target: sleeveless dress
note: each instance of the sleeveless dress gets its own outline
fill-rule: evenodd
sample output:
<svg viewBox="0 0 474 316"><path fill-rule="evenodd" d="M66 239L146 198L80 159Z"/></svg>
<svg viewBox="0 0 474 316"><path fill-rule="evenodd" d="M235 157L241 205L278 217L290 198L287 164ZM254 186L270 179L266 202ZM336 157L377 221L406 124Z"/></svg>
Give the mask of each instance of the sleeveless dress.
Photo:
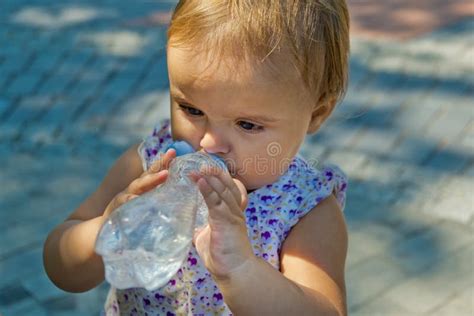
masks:
<svg viewBox="0 0 474 316"><path fill-rule="evenodd" d="M279 257L282 244L292 228L298 221L321 201L331 194L335 195L342 209L344 208L347 184L346 176L340 169L334 166L327 166L319 171L305 161L300 155L296 155L291 162L287 170L276 182L257 189L248 194L248 203L245 213L248 236L256 256L262 258L279 271L280 266ZM222 295L200 258L194 246L191 246L187 259L178 271L166 285L154 291L148 291L142 288L134 288L121 290L111 287L102 314L103 315L233 315L224 302ZM165 120L156 126L151 135L145 138L138 150L142 160L145 171L172 140L169 120Z"/></svg>

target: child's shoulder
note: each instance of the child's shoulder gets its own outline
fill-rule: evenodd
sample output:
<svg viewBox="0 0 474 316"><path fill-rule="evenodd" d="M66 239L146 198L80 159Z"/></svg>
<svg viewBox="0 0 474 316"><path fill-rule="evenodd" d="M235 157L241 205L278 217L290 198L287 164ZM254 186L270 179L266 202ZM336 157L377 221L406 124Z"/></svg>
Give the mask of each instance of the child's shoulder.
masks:
<svg viewBox="0 0 474 316"><path fill-rule="evenodd" d="M297 224L300 219L334 195L339 209L343 210L345 204L347 185L347 177L341 169L334 165L311 164L298 154L291 161L286 172L275 182L253 192L250 196L250 209L247 210L247 214L252 218L263 217L270 226L278 222L282 224L283 233L288 233L293 226Z"/></svg>
<svg viewBox="0 0 474 316"><path fill-rule="evenodd" d="M327 163L323 164L318 162L314 163L310 160L306 160L302 155L296 155L293 159L288 170L288 178L282 186L283 191L291 189L296 193L304 195L304 201L311 203L318 203L332 194L334 194L342 209L344 208L348 181L346 174L336 165Z"/></svg>

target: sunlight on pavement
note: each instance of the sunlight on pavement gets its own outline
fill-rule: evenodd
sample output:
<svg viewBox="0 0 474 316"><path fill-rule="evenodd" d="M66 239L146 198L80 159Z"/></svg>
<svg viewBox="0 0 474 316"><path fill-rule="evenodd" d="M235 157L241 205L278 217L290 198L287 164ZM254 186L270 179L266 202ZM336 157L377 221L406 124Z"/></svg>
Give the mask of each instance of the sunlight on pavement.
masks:
<svg viewBox="0 0 474 316"><path fill-rule="evenodd" d="M137 56L141 54L143 49L150 42L149 38L136 32L128 31L108 31L91 34L88 34L81 36L81 41L95 45L101 53L121 57L119 56L126 57Z"/></svg>
<svg viewBox="0 0 474 316"><path fill-rule="evenodd" d="M25 7L12 16L12 21L16 23L48 29L55 28L60 28L90 21L98 18L109 17L116 15L112 10L104 10L88 7L71 6L60 9L60 11L56 13L52 10L39 7Z"/></svg>

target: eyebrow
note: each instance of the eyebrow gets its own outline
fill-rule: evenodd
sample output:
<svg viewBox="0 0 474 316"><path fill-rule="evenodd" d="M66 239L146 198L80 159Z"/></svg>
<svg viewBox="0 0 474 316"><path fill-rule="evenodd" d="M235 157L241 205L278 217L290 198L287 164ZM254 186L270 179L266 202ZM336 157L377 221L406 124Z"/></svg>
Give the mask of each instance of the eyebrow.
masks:
<svg viewBox="0 0 474 316"><path fill-rule="evenodd" d="M267 122L268 123L272 123L280 121L279 119L269 117L260 115L248 115L242 114L244 115L238 115L240 116L251 119L251 120Z"/></svg>

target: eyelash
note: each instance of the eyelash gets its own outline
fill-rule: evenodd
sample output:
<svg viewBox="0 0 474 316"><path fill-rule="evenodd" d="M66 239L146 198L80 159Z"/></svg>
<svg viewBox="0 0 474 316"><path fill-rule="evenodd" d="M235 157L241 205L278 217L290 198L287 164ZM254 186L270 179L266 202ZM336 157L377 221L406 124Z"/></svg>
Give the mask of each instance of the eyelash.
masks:
<svg viewBox="0 0 474 316"><path fill-rule="evenodd" d="M186 105L180 104L178 104L181 109L186 115L194 117L202 116L204 113L201 111L192 107ZM244 121L238 121L246 124L250 124L258 128L254 130L250 129L246 129L239 125L239 127L247 133L257 133L263 130L263 126L258 125L250 122ZM197 111L200 113L192 113L189 111Z"/></svg>

